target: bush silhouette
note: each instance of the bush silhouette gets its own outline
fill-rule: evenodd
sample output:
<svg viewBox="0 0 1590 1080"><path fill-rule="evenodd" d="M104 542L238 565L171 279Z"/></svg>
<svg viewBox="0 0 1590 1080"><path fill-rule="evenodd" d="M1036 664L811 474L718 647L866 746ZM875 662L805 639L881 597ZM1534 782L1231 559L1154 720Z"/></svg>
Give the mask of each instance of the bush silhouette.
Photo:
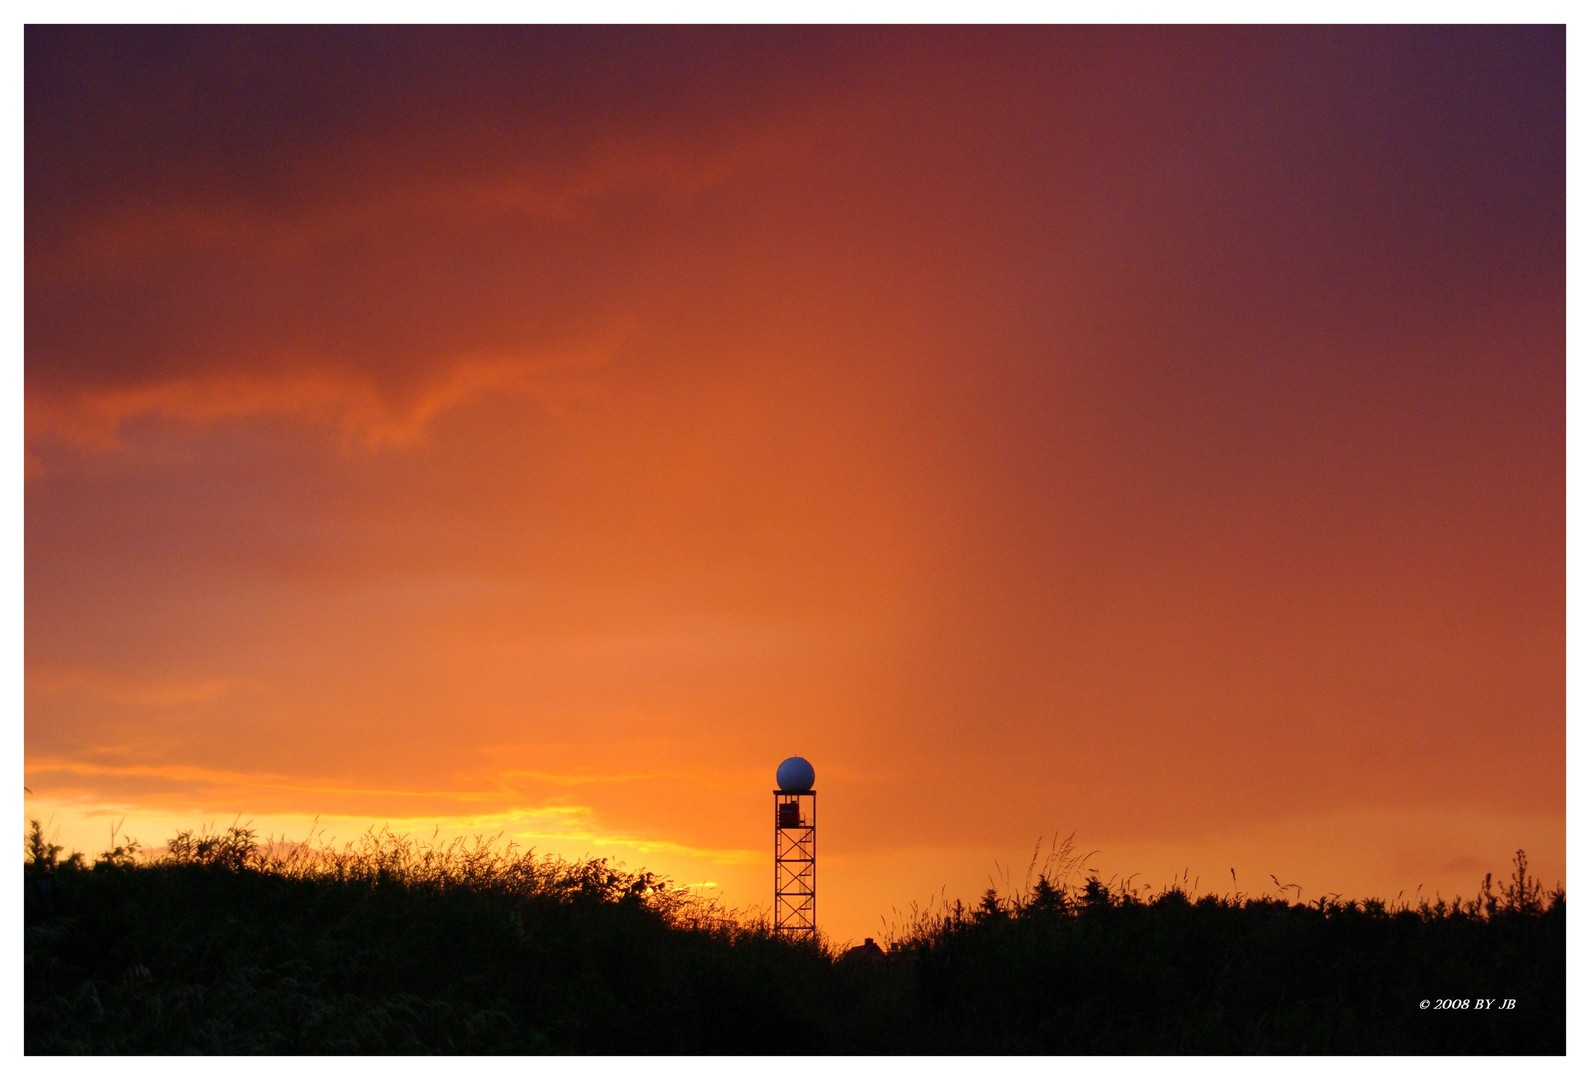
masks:
<svg viewBox="0 0 1590 1080"><path fill-rule="evenodd" d="M1301 904L1281 896L1195 895L1181 882L1154 894L1090 873L1079 886L1068 847L1020 891L988 889L974 907L952 902L894 929L886 963L845 964L829 941L787 942L762 923L712 905L654 875L595 860L573 862L538 856L488 839L424 843L382 829L338 849L262 841L248 828L178 835L153 854L125 840L93 862L62 855L34 822L25 839L25 1048L28 1053L1025 1053L1563 1053L1565 1049L1565 895L1531 878L1523 851L1499 896L1488 877L1475 898L1406 904L1327 897ZM1515 998L1516 1009L1420 1010L1421 999Z"/></svg>

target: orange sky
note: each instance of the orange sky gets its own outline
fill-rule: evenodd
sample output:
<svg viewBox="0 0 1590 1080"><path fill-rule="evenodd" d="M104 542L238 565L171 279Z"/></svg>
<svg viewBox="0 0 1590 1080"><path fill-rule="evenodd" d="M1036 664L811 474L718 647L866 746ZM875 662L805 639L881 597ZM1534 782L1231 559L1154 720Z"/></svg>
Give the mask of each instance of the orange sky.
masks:
<svg viewBox="0 0 1590 1080"><path fill-rule="evenodd" d="M821 804L819 919L840 940L884 931L894 909L1022 879L1036 840L1071 833L1101 871L1158 886L1186 869L1207 888L1298 882L1304 894L1472 893L1521 846L1547 883L1565 880L1564 35L1562 28L161 30L29 27L26 34L25 816L47 817L69 845L101 850L113 819L148 845L205 821L351 838L371 823L505 833L548 853L614 855L750 908L769 904L772 771L790 753L815 763Z"/></svg>

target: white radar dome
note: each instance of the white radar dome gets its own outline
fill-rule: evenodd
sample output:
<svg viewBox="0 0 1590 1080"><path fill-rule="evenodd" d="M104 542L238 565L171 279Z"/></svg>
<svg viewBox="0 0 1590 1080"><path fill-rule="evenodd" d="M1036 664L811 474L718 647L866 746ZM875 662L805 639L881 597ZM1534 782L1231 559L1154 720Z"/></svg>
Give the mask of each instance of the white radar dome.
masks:
<svg viewBox="0 0 1590 1080"><path fill-rule="evenodd" d="M815 781L815 769L806 759L797 756L786 759L778 766L776 777L779 791L789 793L805 793L811 791Z"/></svg>

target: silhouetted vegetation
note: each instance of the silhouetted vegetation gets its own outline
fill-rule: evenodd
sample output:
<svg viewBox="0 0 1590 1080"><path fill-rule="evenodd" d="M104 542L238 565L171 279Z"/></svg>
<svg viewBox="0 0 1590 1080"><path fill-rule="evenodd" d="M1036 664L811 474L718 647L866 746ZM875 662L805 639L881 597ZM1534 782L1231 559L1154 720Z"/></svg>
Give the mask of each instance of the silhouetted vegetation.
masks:
<svg viewBox="0 0 1590 1080"><path fill-rule="evenodd" d="M249 829L180 834L155 853L123 841L93 860L62 856L35 822L25 844L25 1048L28 1053L1024 1053L1565 1053L1565 896L1530 877L1522 851L1499 893L1488 876L1474 900L1387 904L1327 897L1305 903L1279 896L1191 895L1184 883L1154 893L1090 876L1073 886L1077 860L1062 845L1027 887L910 915L893 933L886 961L847 964L826 942L793 943L645 872L536 856L484 840L427 845L382 831L339 849L259 842Z"/></svg>

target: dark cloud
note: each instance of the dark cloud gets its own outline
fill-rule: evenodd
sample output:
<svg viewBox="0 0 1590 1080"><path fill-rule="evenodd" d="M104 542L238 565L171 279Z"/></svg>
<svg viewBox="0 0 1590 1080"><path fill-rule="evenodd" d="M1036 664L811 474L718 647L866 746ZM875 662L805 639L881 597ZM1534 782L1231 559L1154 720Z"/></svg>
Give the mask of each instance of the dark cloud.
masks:
<svg viewBox="0 0 1590 1080"><path fill-rule="evenodd" d="M816 98L849 66L861 40L829 32L567 30L556 29L34 28L27 33L28 381L39 398L73 396L228 373L329 371L375 395L426 396L434 375L479 358L521 357L533 366L572 336L605 333L634 286L632 252L671 204L805 151ZM662 206L636 217L636 200Z"/></svg>
<svg viewBox="0 0 1590 1080"><path fill-rule="evenodd" d="M1550 288L1564 266L1561 28L1211 29L305 28L29 27L27 31L27 381L42 417L104 412L107 392L124 400L217 377L348 385L350 395L425 400L462 364L517 356L529 364L623 323L670 318L704 298L680 296L703 262L720 278L756 244L779 252L758 274L800 264L802 245L863 246L862 261L913 264L895 291L922 300L936 280L961 304L1007 296L1032 306L1081 299L1106 320L1113 305L1149 349L1182 348L1187 322L1223 321L1234 340L1204 363L1230 367L1282 336L1377 334L1425 311ZM1084 267L1093 295L1067 298L1055 259Z"/></svg>

